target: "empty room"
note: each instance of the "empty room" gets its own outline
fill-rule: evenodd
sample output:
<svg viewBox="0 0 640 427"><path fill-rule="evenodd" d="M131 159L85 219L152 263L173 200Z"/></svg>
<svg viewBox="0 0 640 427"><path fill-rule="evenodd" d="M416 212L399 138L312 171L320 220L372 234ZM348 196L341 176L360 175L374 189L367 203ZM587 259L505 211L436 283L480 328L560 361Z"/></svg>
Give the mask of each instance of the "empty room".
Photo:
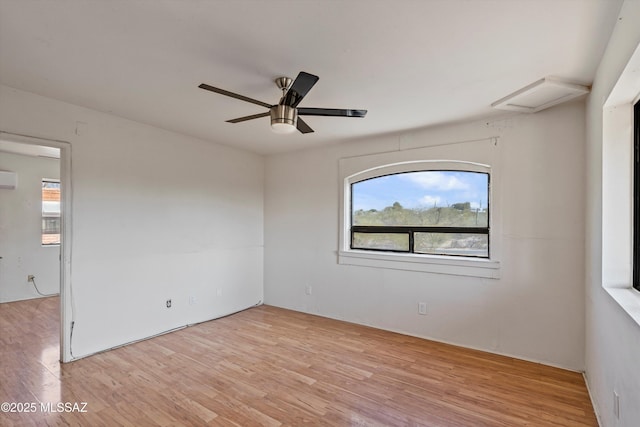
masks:
<svg viewBox="0 0 640 427"><path fill-rule="evenodd" d="M165 426L575 426L636 427L640 425L640 1L636 0L125 0L0 0L0 426Z"/></svg>

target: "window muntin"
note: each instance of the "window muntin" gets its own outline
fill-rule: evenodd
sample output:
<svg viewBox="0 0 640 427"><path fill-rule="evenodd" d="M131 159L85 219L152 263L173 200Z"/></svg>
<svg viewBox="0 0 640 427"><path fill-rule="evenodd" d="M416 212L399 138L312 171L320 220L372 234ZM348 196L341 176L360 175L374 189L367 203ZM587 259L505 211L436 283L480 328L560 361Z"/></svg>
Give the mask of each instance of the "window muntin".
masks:
<svg viewBox="0 0 640 427"><path fill-rule="evenodd" d="M351 211L350 248L362 250L489 258L489 174L485 172L454 170L421 170L377 176L351 183L350 188Z"/></svg>
<svg viewBox="0 0 640 427"><path fill-rule="evenodd" d="M42 198L42 215L41 238L41 244L47 246L60 244L61 223L60 212L60 182L56 180L43 179L41 192Z"/></svg>

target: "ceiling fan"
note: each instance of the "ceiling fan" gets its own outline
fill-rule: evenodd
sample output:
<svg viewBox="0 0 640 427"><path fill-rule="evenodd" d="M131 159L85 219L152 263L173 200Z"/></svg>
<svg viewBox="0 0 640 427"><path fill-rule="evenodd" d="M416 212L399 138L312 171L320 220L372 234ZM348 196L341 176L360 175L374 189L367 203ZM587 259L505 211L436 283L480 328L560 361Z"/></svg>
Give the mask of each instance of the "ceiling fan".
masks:
<svg viewBox="0 0 640 427"><path fill-rule="evenodd" d="M320 77L304 72L300 72L294 81L287 77L280 77L274 81L283 94L279 102L273 105L202 83L197 87L268 108L269 111L226 121L230 123L237 123L263 117L271 116L271 129L277 133L291 133L297 130L304 134L314 132L312 128L298 116L365 117L367 110L351 109L307 108L297 106L317 82Z"/></svg>

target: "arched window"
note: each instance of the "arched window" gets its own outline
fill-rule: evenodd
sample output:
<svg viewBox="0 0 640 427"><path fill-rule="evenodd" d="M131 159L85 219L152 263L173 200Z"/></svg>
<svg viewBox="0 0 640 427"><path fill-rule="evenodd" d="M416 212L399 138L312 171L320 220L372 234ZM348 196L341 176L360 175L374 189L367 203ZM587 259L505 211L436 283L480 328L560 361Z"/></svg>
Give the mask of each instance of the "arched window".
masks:
<svg viewBox="0 0 640 427"><path fill-rule="evenodd" d="M497 137L483 139L437 144L429 146L341 158L339 164L340 204L338 264L413 271L494 279L500 277L501 229L500 200L500 155Z"/></svg>

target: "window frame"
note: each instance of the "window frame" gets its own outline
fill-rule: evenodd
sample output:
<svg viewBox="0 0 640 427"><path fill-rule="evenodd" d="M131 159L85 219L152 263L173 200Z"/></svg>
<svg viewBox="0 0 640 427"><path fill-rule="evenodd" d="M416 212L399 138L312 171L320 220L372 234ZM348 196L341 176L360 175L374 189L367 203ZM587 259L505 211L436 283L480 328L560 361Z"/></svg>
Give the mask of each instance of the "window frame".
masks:
<svg viewBox="0 0 640 427"><path fill-rule="evenodd" d="M633 198L632 202L633 222L633 260L632 285L635 289L640 291L640 100L636 100L633 109L633 123L632 121L633 131Z"/></svg>
<svg viewBox="0 0 640 427"><path fill-rule="evenodd" d="M338 264L452 275L492 279L499 279L501 275L500 250L500 224L499 169L496 165L499 158L497 137L421 147L412 149L341 158L339 162L340 188L339 248L337 252ZM384 175L421 170L443 170L481 172L489 173L489 203L493 210L489 220L491 247L489 258L398 252L353 249L350 247L351 201L350 183ZM447 160L452 158L453 151L459 159Z"/></svg>
<svg viewBox="0 0 640 427"><path fill-rule="evenodd" d="M349 181L350 220L349 224L350 242L349 246L351 250L358 250L380 252L404 253L420 255L447 256L466 258L471 258L490 259L491 255L491 234L490 230L491 216L491 175L489 171L467 170L460 168L453 169L449 168L445 169L431 168L425 169L410 170L401 172L383 174L358 180ZM353 190L354 185L366 181L395 175L415 173L420 172L455 172L478 173L487 175L487 192L488 196L487 217L487 227L481 227L429 226L415 226L411 225L393 226L372 226L354 225ZM461 234L482 234L487 236L488 245L487 252L487 256L473 255L462 255L415 252L415 233ZM408 250L394 249L386 249L354 247L354 233L359 233L374 234L378 233L395 234L408 234Z"/></svg>
<svg viewBox="0 0 640 427"><path fill-rule="evenodd" d="M640 100L640 82L634 72L640 64L640 45L627 61L615 83L604 100L601 111L602 131L601 141L602 167L600 203L600 217L595 219L600 228L601 246L600 256L601 268L601 286L612 299L636 324L640 326L640 290L634 286L634 268L636 261L634 246L635 214L639 210L634 208L635 159L634 154L636 123L634 119L634 107ZM600 142L594 133L595 142Z"/></svg>

